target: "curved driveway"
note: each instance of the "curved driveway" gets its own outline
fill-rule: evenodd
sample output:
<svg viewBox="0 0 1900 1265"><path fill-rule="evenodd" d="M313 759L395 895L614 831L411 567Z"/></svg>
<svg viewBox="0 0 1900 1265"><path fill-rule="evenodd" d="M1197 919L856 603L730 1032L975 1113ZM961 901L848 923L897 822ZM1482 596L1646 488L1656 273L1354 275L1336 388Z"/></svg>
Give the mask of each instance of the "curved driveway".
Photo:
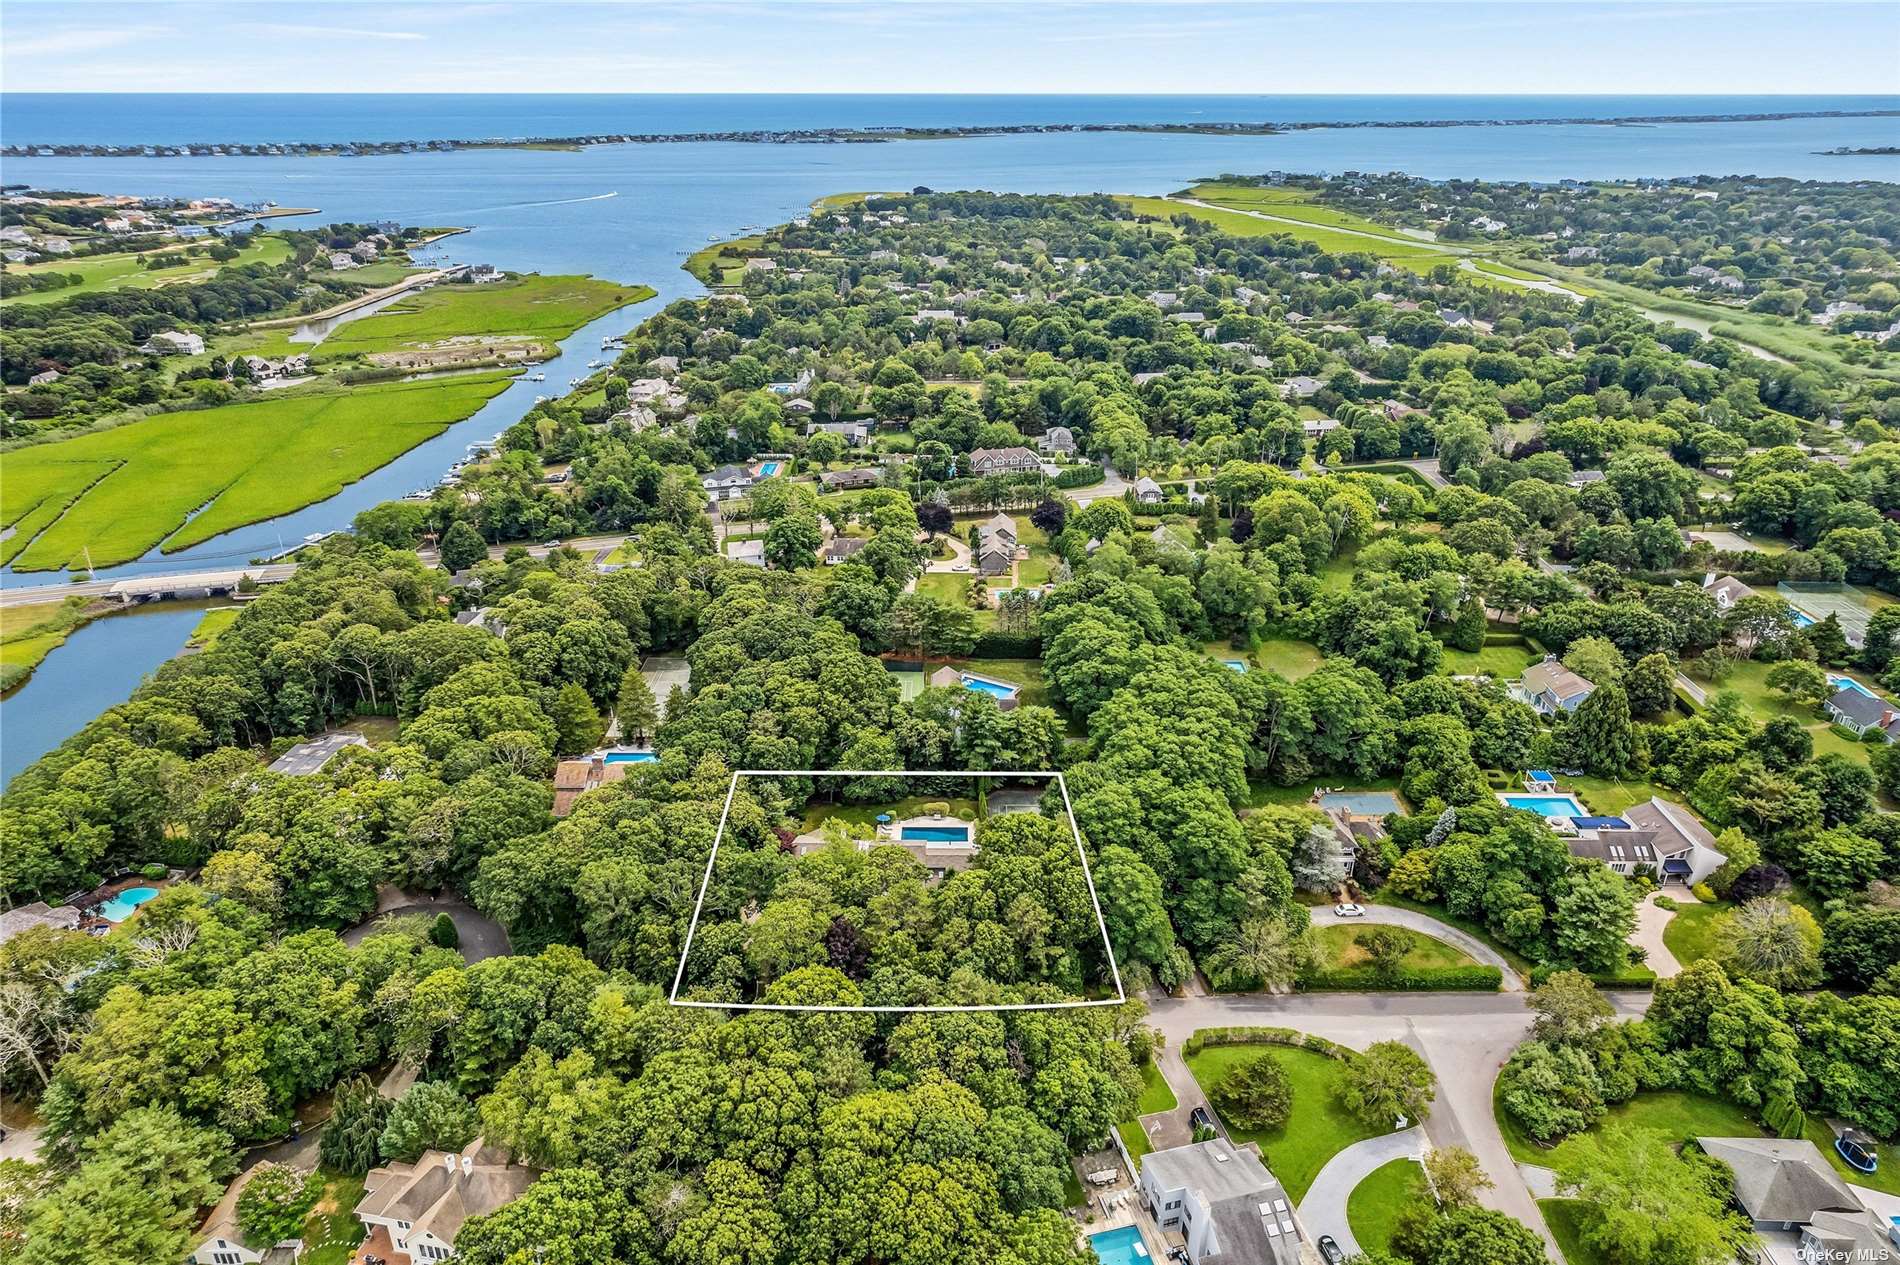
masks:
<svg viewBox="0 0 1900 1265"><path fill-rule="evenodd" d="M1348 1199L1354 1188L1375 1170L1394 1160L1421 1157L1425 1147L1425 1131L1423 1125L1362 1140L1335 1154L1318 1173L1298 1207L1299 1217L1315 1240L1324 1235L1332 1235L1349 1258L1363 1251L1350 1230L1347 1212Z"/></svg>
<svg viewBox="0 0 1900 1265"><path fill-rule="evenodd" d="M1376 924L1401 926L1450 944L1484 965L1497 967L1502 972L1502 989L1507 992L1524 991L1524 982L1515 969L1501 954L1480 939L1428 915L1407 909L1373 904L1363 906L1364 916L1341 919L1330 906L1312 910L1312 925L1317 926Z"/></svg>

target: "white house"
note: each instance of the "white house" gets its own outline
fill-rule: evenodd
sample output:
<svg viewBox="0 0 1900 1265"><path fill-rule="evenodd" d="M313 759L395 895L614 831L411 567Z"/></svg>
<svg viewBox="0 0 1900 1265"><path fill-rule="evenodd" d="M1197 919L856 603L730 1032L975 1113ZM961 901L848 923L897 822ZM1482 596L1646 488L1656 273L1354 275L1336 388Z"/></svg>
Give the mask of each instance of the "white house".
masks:
<svg viewBox="0 0 1900 1265"><path fill-rule="evenodd" d="M1726 612L1742 599L1756 595L1756 591L1733 576L1719 576L1711 573L1705 577L1704 588L1714 600L1719 611Z"/></svg>
<svg viewBox="0 0 1900 1265"><path fill-rule="evenodd" d="M740 499L747 494L755 481L749 466L728 463L701 477L701 483L712 501Z"/></svg>
<svg viewBox="0 0 1900 1265"><path fill-rule="evenodd" d="M1148 1153L1140 1159L1139 1192L1161 1228L1181 1234L1190 1265L1206 1262L1256 1262L1260 1265L1299 1265L1306 1234L1281 1184L1266 1167L1255 1147L1239 1147L1222 1138Z"/></svg>
<svg viewBox="0 0 1900 1265"><path fill-rule="evenodd" d="M62 375L55 369L49 369L33 375L28 378L27 386L33 386L46 385L58 381Z"/></svg>
<svg viewBox="0 0 1900 1265"><path fill-rule="evenodd" d="M197 355L204 353L205 345L202 336L184 331L173 330L154 334L138 349L146 354L168 355L172 354Z"/></svg>
<svg viewBox="0 0 1900 1265"><path fill-rule="evenodd" d="M354 1212L369 1234L363 1249L393 1265L403 1265L450 1260L459 1230L468 1219L491 1212L521 1195L534 1182L536 1174L526 1167L505 1163L503 1155L478 1139L458 1153L427 1150L414 1164L396 1163L370 1170L365 1179L365 1193Z"/></svg>
<svg viewBox="0 0 1900 1265"><path fill-rule="evenodd" d="M301 1259L305 1245L302 1239L286 1239L261 1252L245 1247L238 1238L235 1226L228 1219L214 1228L194 1251L185 1258L187 1265L294 1265Z"/></svg>

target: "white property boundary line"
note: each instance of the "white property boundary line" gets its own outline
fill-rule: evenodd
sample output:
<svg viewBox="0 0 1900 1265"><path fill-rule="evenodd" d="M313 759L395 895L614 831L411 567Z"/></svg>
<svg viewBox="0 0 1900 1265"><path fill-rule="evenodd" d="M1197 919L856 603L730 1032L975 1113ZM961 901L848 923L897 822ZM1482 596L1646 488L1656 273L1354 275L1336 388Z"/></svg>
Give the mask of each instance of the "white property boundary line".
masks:
<svg viewBox="0 0 1900 1265"><path fill-rule="evenodd" d="M732 774L677 970L668 1000L671 1005L710 1009L797 1012L876 1013L940 1013L1054 1010L1122 1005L1127 999L1063 773L1056 771L860 770L827 770L737 770ZM793 777L886 777L910 778L943 777L1052 779L1061 791L1116 991L1113 998L1081 1001L984 1005L855 1006L837 1005L725 1002L680 999L679 992L716 859L740 777L788 778Z"/></svg>

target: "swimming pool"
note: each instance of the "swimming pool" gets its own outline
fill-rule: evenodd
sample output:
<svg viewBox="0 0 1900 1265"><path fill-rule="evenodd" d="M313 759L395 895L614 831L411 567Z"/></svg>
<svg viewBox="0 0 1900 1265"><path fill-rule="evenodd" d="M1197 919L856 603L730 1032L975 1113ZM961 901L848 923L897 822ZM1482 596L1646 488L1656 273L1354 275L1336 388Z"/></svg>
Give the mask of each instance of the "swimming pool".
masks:
<svg viewBox="0 0 1900 1265"><path fill-rule="evenodd" d="M605 764L641 763L657 761L658 757L656 753L649 751L608 751L602 758Z"/></svg>
<svg viewBox="0 0 1900 1265"><path fill-rule="evenodd" d="M964 672L960 678L965 688L986 693L1000 699L1008 699L1016 697L1020 690L1017 686Z"/></svg>
<svg viewBox="0 0 1900 1265"><path fill-rule="evenodd" d="M1090 1243L1102 1265L1133 1265L1150 1259L1137 1228L1132 1225L1102 1232L1090 1236Z"/></svg>
<svg viewBox="0 0 1900 1265"><path fill-rule="evenodd" d="M1237 673L1246 674L1248 670L1248 666L1243 660L1233 659L1223 660L1224 666Z"/></svg>
<svg viewBox="0 0 1900 1265"><path fill-rule="evenodd" d="M1851 677L1829 674L1828 679L1829 684L1836 691L1851 690L1873 698L1879 697L1874 692Z"/></svg>
<svg viewBox="0 0 1900 1265"><path fill-rule="evenodd" d="M111 922L118 923L130 917L140 905L154 898L158 893L158 889L147 886L139 886L125 889L98 907L97 912Z"/></svg>
<svg viewBox="0 0 1900 1265"><path fill-rule="evenodd" d="M970 841L970 829L966 824L957 826L905 826L900 829L900 838L906 841L945 842L966 843Z"/></svg>
<svg viewBox="0 0 1900 1265"><path fill-rule="evenodd" d="M1804 629L1814 625L1817 621L1810 615L1800 609L1790 606L1792 622L1797 628Z"/></svg>
<svg viewBox="0 0 1900 1265"><path fill-rule="evenodd" d="M760 468L759 477L764 478L776 474L779 468L779 463L774 461L763 463Z"/></svg>
<svg viewBox="0 0 1900 1265"><path fill-rule="evenodd" d="M1572 795L1504 794L1499 797L1509 807L1533 811L1547 818L1554 817L1578 818L1588 816L1587 809Z"/></svg>

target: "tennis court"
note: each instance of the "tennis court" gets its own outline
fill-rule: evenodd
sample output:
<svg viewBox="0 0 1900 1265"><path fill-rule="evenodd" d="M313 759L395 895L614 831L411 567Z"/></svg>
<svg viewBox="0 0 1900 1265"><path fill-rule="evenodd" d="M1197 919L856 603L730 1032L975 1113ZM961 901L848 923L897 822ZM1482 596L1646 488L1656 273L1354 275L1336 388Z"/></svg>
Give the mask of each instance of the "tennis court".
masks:
<svg viewBox="0 0 1900 1265"><path fill-rule="evenodd" d="M1805 612L1815 623L1824 620L1831 614L1835 616L1849 641L1857 646L1863 644L1868 623L1873 612L1885 603L1855 586L1840 582L1784 581L1777 585L1777 593L1799 612Z"/></svg>

